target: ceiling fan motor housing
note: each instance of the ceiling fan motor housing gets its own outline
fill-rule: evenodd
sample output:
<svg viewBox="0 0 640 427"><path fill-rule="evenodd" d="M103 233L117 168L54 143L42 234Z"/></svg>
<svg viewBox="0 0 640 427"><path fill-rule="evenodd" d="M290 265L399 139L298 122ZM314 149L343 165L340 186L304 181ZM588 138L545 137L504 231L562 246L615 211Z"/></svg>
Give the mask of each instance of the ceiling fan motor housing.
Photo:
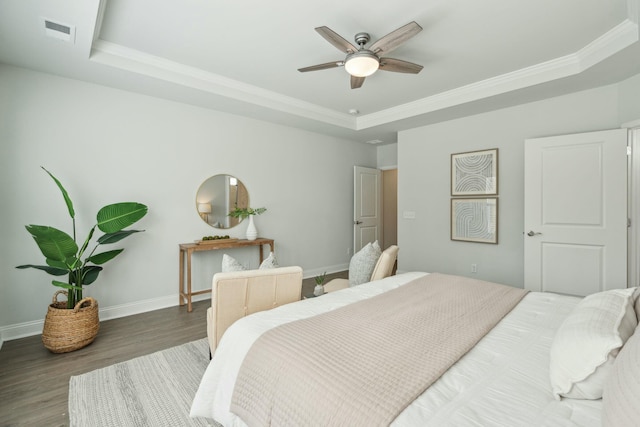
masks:
<svg viewBox="0 0 640 427"><path fill-rule="evenodd" d="M354 38L357 44L361 46L361 47L367 43L368 43L370 39L370 35L365 32L361 32L356 34Z"/></svg>

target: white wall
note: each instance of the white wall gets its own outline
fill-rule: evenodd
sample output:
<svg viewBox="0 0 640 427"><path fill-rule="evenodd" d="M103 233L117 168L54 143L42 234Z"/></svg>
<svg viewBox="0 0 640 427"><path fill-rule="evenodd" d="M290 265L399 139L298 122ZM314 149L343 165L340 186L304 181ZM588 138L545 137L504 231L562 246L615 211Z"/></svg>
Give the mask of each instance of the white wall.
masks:
<svg viewBox="0 0 640 427"><path fill-rule="evenodd" d="M276 239L276 254L281 265L301 265L307 277L320 272L347 268L352 239L353 165L376 167L375 147L159 99L13 67L0 65L0 168L2 211L1 234L0 339L10 339L26 333L37 333L55 288L50 284L52 277L37 270L16 270L17 265L26 263L43 264L42 256L23 226L30 223L55 226L71 233L71 224L59 190L39 166L45 166L63 182L76 206L79 238L85 237L100 207L118 201L137 201L149 205L149 214L135 227L147 229L145 233L135 234L114 247L125 247L124 253L106 265L97 282L88 287L84 294L98 298L103 318L178 303L178 244L216 233L244 238L247 221L230 230L215 230L202 222L195 209L195 193L207 177L224 172L239 177L248 188L252 207L267 207L267 212L255 219L260 235ZM208 288L212 274L219 270L222 253L209 252L194 255L194 287ZM257 266L257 249L228 252L253 268Z"/></svg>
<svg viewBox="0 0 640 427"><path fill-rule="evenodd" d="M620 117L620 121L623 123L640 120L640 74L635 76L622 82L618 85L620 101L619 103Z"/></svg>
<svg viewBox="0 0 640 427"><path fill-rule="evenodd" d="M398 164L397 143L380 146L377 149L377 168L382 169L388 169L397 167Z"/></svg>
<svg viewBox="0 0 640 427"><path fill-rule="evenodd" d="M523 141L528 138L615 128L623 122L618 108L625 108L631 101L622 101L619 94L620 85L638 92L640 80L630 80L622 84L605 87L405 131L399 134L398 151L399 180L398 209L398 238L401 255L398 268L402 271L416 270L456 274L523 287ZM495 245L450 241L450 154L491 148L499 148L499 244ZM416 212L416 219L403 219L403 211ZM478 274L471 275L471 263L478 265Z"/></svg>

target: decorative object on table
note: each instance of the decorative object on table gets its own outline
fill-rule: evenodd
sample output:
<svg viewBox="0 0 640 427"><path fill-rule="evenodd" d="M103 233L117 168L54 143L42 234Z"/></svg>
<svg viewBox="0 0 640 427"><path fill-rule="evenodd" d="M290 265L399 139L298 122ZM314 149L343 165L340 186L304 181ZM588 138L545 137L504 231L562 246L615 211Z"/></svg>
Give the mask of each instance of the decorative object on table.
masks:
<svg viewBox="0 0 640 427"><path fill-rule="evenodd" d="M316 285L315 285L313 294L316 296L319 296L324 294L324 283L326 276L326 272L323 273L323 274L314 278Z"/></svg>
<svg viewBox="0 0 640 427"><path fill-rule="evenodd" d="M454 196L498 195L498 149L490 149L486 150L451 154L451 195Z"/></svg>
<svg viewBox="0 0 640 427"><path fill-rule="evenodd" d="M75 211L71 200L66 190L57 178L44 168L42 168L54 181L62 193L70 216L72 220L73 237L62 231L52 227L39 225L27 225L26 229L32 236L46 260L46 265L27 264L18 266L19 269L32 268L38 269L55 276L67 276L67 282L53 280L52 284L67 290L66 310L59 301L56 295L45 320L44 331L52 330L49 324L55 316L59 321L60 314L50 314L55 309L63 309L67 311L64 322L76 324L68 325L68 331L78 330L76 337L69 332L65 332L64 337L52 333L47 335L45 343L45 332L43 332L43 341L46 348L55 353L73 351L89 344L97 333L97 328L92 325L93 321L87 325L84 304L88 303L88 311L94 310L97 324L97 302L92 299L83 299L83 286L93 284L102 269L101 265L111 260L121 253L124 249L118 249L97 253L96 251L100 245L116 243L132 234L145 230L123 230L145 216L148 209L146 205L135 202L125 202L107 205L98 211L95 224L80 247L76 242ZM87 251L97 227L104 234L98 238L93 248L87 255ZM85 337L81 328L96 329L90 341Z"/></svg>
<svg viewBox="0 0 640 427"><path fill-rule="evenodd" d="M225 236L220 235L216 235L214 236L203 236L202 241L217 240L231 239L229 235L223 235Z"/></svg>
<svg viewBox="0 0 640 427"><path fill-rule="evenodd" d="M498 242L498 231L497 227L498 213L498 200L495 196L490 198L465 198L451 199L451 240L497 244Z"/></svg>
<svg viewBox="0 0 640 427"><path fill-rule="evenodd" d="M213 236L204 236L199 240L195 240L195 243L200 245L201 244L208 244L227 243L234 242L238 240L237 238L232 238L228 235L221 236L217 235Z"/></svg>
<svg viewBox="0 0 640 427"><path fill-rule="evenodd" d="M253 216L263 214L267 209L263 207L254 209L249 207L247 208L237 208L230 212L229 216L243 219L249 217L249 223L246 234L247 240L255 240L258 234L254 223Z"/></svg>

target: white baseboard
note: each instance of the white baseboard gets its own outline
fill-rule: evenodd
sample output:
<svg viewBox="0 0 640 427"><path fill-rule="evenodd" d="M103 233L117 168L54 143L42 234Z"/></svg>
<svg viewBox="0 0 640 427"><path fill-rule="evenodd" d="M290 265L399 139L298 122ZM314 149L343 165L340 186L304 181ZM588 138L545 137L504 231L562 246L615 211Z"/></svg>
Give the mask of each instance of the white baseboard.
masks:
<svg viewBox="0 0 640 427"><path fill-rule="evenodd" d="M128 316L170 307L178 305L178 297L176 295L162 297L108 307L99 307L99 316L101 321ZM44 319L27 322L6 326L0 328L0 350L4 341L7 341L42 334ZM204 294L191 297L193 302L210 299L210 294Z"/></svg>
<svg viewBox="0 0 640 427"><path fill-rule="evenodd" d="M172 295L135 302L106 307L99 307L99 316L101 321L123 317L175 306L178 305L178 295ZM38 320L0 327L0 349L2 348L2 344L6 341L42 334L44 319ZM348 270L348 264L340 264L317 269L304 270L304 279L311 278L328 272L328 274ZM210 294L203 294L192 297L192 301L202 301L210 298Z"/></svg>

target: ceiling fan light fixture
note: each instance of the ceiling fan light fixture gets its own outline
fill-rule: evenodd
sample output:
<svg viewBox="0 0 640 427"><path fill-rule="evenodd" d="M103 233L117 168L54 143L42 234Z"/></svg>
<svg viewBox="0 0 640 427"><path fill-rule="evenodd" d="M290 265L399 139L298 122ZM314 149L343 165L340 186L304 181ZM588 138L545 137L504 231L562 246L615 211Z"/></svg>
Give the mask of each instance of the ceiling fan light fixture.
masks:
<svg viewBox="0 0 640 427"><path fill-rule="evenodd" d="M379 66L379 58L370 51L362 50L347 56L344 66L346 71L351 75L357 77L368 77L378 70Z"/></svg>

